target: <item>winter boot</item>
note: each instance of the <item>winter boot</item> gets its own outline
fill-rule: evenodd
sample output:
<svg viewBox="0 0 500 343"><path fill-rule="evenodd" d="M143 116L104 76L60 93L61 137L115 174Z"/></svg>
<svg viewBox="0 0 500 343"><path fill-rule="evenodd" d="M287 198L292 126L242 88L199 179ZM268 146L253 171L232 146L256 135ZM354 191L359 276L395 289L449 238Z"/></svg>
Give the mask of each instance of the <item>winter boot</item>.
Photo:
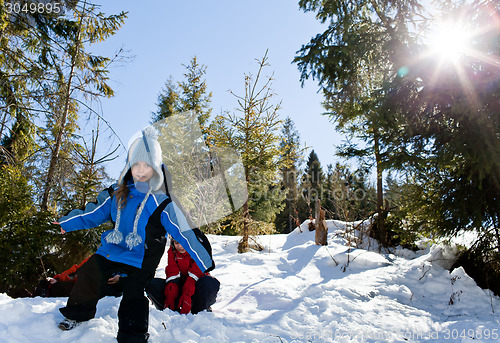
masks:
<svg viewBox="0 0 500 343"><path fill-rule="evenodd" d="M74 320L66 318L64 320L59 323L58 327L62 330L67 331L72 329L80 325L82 323L79 321Z"/></svg>

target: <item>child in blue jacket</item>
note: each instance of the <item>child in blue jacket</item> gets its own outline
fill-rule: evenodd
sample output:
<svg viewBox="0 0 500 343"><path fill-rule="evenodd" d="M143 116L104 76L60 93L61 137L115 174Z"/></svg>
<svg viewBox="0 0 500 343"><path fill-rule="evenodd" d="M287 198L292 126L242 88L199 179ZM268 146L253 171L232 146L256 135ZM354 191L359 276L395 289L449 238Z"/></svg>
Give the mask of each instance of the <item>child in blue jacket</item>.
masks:
<svg viewBox="0 0 500 343"><path fill-rule="evenodd" d="M118 184L107 189L99 194L95 203L89 203L84 210L74 210L59 220L56 224L60 224L62 233L92 228L111 220L114 224L114 229L104 232L101 237L102 244L78 272L77 281L69 297L66 307L59 310L66 317L58 326L64 330L69 330L95 316L98 300L105 296L104 290L109 276L118 273L128 274L123 286L123 295L118 312L119 326L117 338L119 342L146 342L149 336L148 330L149 303L144 294L145 285L152 279L165 248L167 232L184 246L203 272L214 268L209 241L200 230L192 227L177 204L161 189L165 182L161 148L153 132L144 130L140 138L135 140L129 149L127 163L118 180Z"/></svg>

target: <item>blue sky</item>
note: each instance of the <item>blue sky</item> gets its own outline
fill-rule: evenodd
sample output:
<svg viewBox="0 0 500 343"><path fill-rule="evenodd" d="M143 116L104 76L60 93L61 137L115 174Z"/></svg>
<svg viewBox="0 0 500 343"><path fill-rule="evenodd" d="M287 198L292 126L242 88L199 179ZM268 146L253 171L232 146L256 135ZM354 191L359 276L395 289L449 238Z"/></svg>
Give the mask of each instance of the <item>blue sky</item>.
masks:
<svg viewBox="0 0 500 343"><path fill-rule="evenodd" d="M309 80L301 87L298 68L292 61L297 51L315 35L323 31L325 26L315 19L314 13L305 13L299 9L298 0L223 0L147 1L99 1L103 13L112 14L122 11L129 11L125 24L116 34L91 49L108 57L122 47L134 59L111 68L110 83L115 92L115 97L102 100L102 114L125 145L135 132L149 123L152 112L156 110L157 97L170 75L176 81L182 81L185 69L181 64L188 64L193 56L197 56L199 63L207 66L206 81L208 90L212 92L213 114L218 114L223 110L234 111L237 107L236 99L229 91L242 95L244 87L244 74L256 73L258 66L255 60L263 57L268 48L269 66L267 74L274 73L273 88L277 94L276 101L282 100L280 115L283 119L290 116L294 122L304 144L315 150L325 170L327 164L334 163L337 159L334 155L335 146L344 139L336 133L334 126L322 113L322 96L318 92L317 81ZM110 177L116 177L124 163L124 153L109 165Z"/></svg>

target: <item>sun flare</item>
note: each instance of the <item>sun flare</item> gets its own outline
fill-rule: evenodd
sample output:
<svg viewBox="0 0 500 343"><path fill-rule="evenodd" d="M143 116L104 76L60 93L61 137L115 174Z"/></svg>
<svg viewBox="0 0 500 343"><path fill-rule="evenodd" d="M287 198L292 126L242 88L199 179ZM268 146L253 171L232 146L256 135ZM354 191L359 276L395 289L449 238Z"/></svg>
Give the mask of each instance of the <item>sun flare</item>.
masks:
<svg viewBox="0 0 500 343"><path fill-rule="evenodd" d="M450 60L455 62L466 53L470 38L470 34L463 25L459 23L449 22L444 23L439 23L433 33L430 41L431 47L434 53L441 58Z"/></svg>

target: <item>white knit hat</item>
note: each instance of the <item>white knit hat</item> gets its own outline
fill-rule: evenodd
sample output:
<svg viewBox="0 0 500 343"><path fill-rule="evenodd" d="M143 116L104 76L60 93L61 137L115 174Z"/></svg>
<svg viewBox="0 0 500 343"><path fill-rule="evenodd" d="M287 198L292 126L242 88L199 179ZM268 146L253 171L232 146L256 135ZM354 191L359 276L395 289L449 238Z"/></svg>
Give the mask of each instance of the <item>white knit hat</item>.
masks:
<svg viewBox="0 0 500 343"><path fill-rule="evenodd" d="M142 161L147 163L154 169L155 173L149 181L149 189L145 197L135 215L133 227L133 232L128 235L125 240L130 250L141 243L142 239L137 232L137 227L140 216L150 194L160 188L163 182L162 163L162 155L161 148L157 140L157 133L152 127L148 127L142 131L142 137L136 139L131 145L128 153L127 162L118 180L121 185L125 181L124 178L127 173L136 162ZM123 234L119 231L119 227L121 216L121 210L119 207L117 214L114 231L106 236L106 242L114 244L119 244L123 239Z"/></svg>
<svg viewBox="0 0 500 343"><path fill-rule="evenodd" d="M155 129L150 126L141 131L142 137L137 138L130 146L128 154L127 162L118 180L120 184L124 182L124 178L126 174L136 162L142 161L147 163L152 166L156 173L153 176L149 181L149 185L152 191L158 190L161 186L163 182L162 171L161 164L162 166L162 151L157 139L158 137Z"/></svg>

